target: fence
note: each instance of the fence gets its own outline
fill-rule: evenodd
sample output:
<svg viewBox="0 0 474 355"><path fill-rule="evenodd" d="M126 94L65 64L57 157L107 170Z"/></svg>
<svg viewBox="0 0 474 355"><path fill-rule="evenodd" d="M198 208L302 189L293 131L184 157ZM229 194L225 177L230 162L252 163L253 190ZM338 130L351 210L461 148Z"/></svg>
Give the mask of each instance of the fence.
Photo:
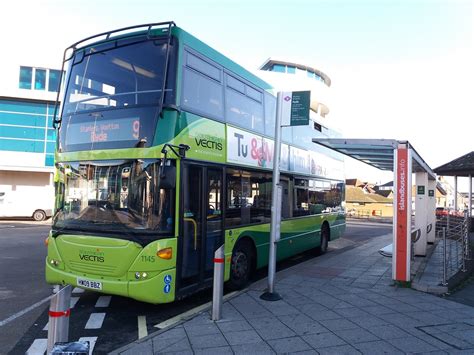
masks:
<svg viewBox="0 0 474 355"><path fill-rule="evenodd" d="M460 271L466 271L466 263L471 257L471 251L469 237L469 218L467 212L448 211L444 210L442 214L437 215L436 228L436 239L437 244L434 257L438 262L440 266L440 273L439 277L442 285L446 286L449 279Z"/></svg>
<svg viewBox="0 0 474 355"><path fill-rule="evenodd" d="M357 210L353 209L347 212L348 216L358 218L363 218L378 217L382 217L383 215L382 210L374 210L376 209L370 210Z"/></svg>

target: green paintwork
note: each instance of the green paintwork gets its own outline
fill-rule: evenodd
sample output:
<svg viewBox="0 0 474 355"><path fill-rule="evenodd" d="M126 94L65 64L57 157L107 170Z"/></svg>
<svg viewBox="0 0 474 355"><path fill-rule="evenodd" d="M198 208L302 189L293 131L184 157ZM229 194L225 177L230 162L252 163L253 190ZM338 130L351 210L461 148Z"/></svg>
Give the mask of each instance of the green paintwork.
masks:
<svg viewBox="0 0 474 355"><path fill-rule="evenodd" d="M191 147L186 153L186 157L190 159L202 160L212 162L221 163L225 163L226 159L225 128L225 124L211 120L205 119L190 113L183 113L183 123L188 123L172 142L174 145L185 144Z"/></svg>
<svg viewBox="0 0 474 355"><path fill-rule="evenodd" d="M46 282L54 284L66 284L77 285L77 276L90 280L102 282L103 288L102 292L130 297L142 301L153 303L163 303L175 301L175 275L177 244L177 238L168 238L155 241L143 248L135 242L118 239L94 236L62 235L55 238L49 237L48 250L48 256L46 260ZM168 260L161 259L156 255L157 251L166 248L172 248L172 258ZM171 275L170 292L165 292L164 275ZM96 259L81 260L81 254L96 257L102 257L103 262ZM146 271L147 277L137 280L135 276L136 272L142 273ZM52 260L58 261L58 267L51 264Z"/></svg>
<svg viewBox="0 0 474 355"><path fill-rule="evenodd" d="M176 145L185 144L191 147L186 153L186 158L225 164L226 156L225 131L225 124L211 120L190 113L182 112L179 122L176 127L176 132L165 134L165 133L158 135L162 138L166 136L166 140L157 145L147 148L136 148L114 149L91 151L83 151L63 153L56 153L56 162L100 160L161 158L162 154L161 151L165 142ZM167 157L171 159L177 158L171 153ZM161 119L158 125L161 130L162 124ZM166 123L164 127L168 127Z"/></svg>
<svg viewBox="0 0 474 355"><path fill-rule="evenodd" d="M119 295L150 303L163 303L175 301L176 259L179 229L179 225L175 222L175 237L155 241L143 248L135 242L118 239L94 236L62 235L55 238L49 236L48 253L46 260L46 282L53 284L66 284L77 285L77 277L102 282L104 293ZM164 144L186 144L191 147L185 158L226 164L225 124L183 111L179 112L170 108L165 108L156 125L154 139L150 147L60 153L56 152L55 162L107 160L156 159L162 157L161 151ZM279 260L319 245L320 226L325 220L331 225L331 240L338 238L345 230L345 219L343 215L325 214L324 215L295 218L283 221L281 227L282 237L279 243L277 256ZM176 37L179 46L176 81L176 106L180 107L182 87L182 71L185 48L190 48L221 65L227 70L268 92L274 93L272 88L265 82L242 67L178 27L172 27L172 35ZM225 230L225 279L229 280L231 255L236 242L241 238L247 237L252 239L255 244L257 252L257 267L264 267L268 261L269 224L261 224ZM175 220L179 221L181 165L177 161L176 207ZM174 252L170 261L157 258L156 251L170 246ZM196 143L201 139L211 141L210 145L203 146ZM146 272L147 276L137 280L134 274ZM171 280L169 293L164 278L170 276ZM127 35L132 36L144 34L146 30ZM167 158L172 159L178 158L171 153ZM222 143L222 149L215 148L218 143ZM81 255L90 255L86 261ZM157 29L158 33L164 33L162 29ZM103 262L97 259L104 258Z"/></svg>
<svg viewBox="0 0 474 355"><path fill-rule="evenodd" d="M330 229L330 240L334 240L340 237L344 233L345 227L345 218L343 214L322 214L320 215L308 216L283 220L281 223L281 238L278 243L277 252L277 260L281 260L306 250L320 246L320 233L321 227L324 222L328 222ZM229 229L225 231L225 280L229 280L230 276L230 264L232 252L237 241L246 237L252 239L257 251L257 268L265 267L268 263L270 223L263 224L251 225L233 229Z"/></svg>

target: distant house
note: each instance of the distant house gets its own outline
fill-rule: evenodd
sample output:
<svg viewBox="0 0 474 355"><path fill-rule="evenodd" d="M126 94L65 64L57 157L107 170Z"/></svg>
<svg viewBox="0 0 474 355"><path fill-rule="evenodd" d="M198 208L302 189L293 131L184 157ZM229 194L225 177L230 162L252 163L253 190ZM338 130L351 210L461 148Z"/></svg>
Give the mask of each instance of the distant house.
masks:
<svg viewBox="0 0 474 355"><path fill-rule="evenodd" d="M385 191L381 194L378 193L373 184L367 182L363 182L357 179L346 179L346 211L349 215L358 216L363 216L367 217L372 216L384 216L391 217L393 214L393 199L390 195L390 191L388 191L387 196Z"/></svg>

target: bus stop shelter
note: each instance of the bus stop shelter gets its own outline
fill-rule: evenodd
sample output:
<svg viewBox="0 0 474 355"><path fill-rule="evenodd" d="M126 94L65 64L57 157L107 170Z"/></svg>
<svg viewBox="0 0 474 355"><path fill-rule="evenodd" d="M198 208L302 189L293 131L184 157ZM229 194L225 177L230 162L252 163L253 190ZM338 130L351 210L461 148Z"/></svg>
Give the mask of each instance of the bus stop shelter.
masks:
<svg viewBox="0 0 474 355"><path fill-rule="evenodd" d="M416 151L408 141L375 139L315 138L312 142L321 145L358 160L381 170L394 172L393 229L392 272L392 279L399 282L409 282L411 278L411 264L412 254L426 256L427 243L434 242L435 237L436 181L436 176L434 172ZM415 176L416 190L414 223L412 223L412 176L413 172ZM412 235L417 237L412 239Z"/></svg>
<svg viewBox="0 0 474 355"><path fill-rule="evenodd" d="M470 152L470 153L455 159L439 167L434 169L437 174L443 176L454 176L454 193L455 197L454 202L454 206L455 210L458 210L457 191L458 193L458 177L468 177L469 181L468 204L468 214L472 219L472 178L474 175L474 152Z"/></svg>

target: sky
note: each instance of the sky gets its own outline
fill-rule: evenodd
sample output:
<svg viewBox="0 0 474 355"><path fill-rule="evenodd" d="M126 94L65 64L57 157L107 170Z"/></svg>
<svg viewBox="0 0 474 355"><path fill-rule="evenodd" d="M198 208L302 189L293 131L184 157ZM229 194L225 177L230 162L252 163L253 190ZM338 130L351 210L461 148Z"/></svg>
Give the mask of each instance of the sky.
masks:
<svg viewBox="0 0 474 355"><path fill-rule="evenodd" d="M17 0L8 4L8 16L4 15L0 25L1 40L4 48L15 49L2 56L2 63L16 67L20 64L60 68L63 49L77 40L104 31L137 24L173 20L178 25L248 69L255 71L268 57L288 58L320 69L332 79L330 113L325 124L337 128L346 138L380 138L409 140L424 160L433 168L474 150L473 134L474 130L474 2L466 0L369 0L362 1L352 0L238 0L202 1L166 0L83 0L79 1L39 0ZM347 165L347 177L358 177L376 182L386 182L392 178L391 174L383 174L362 164L349 161ZM460 180L460 190L466 185Z"/></svg>

